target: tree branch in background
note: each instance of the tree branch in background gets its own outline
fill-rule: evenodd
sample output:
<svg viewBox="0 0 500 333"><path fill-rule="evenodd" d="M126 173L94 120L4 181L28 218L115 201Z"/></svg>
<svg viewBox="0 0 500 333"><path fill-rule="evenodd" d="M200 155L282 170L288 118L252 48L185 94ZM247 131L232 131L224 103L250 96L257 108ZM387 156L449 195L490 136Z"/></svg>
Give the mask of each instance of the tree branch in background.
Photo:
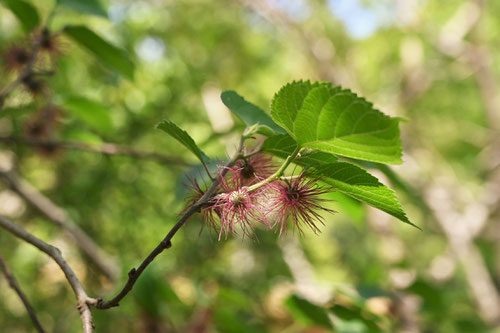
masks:
<svg viewBox="0 0 500 333"><path fill-rule="evenodd" d="M76 244L88 257L97 267L100 271L110 279L115 280L119 274L119 267L113 258L112 258L103 250L78 226L76 222L72 220L64 210L56 205L48 198L41 193L25 180L21 178L12 171L6 172L0 170L0 177L4 179L11 188L14 191L36 209L50 221L62 228L65 232L69 234Z"/></svg>
<svg viewBox="0 0 500 333"><path fill-rule="evenodd" d="M348 75L344 66L335 65L334 60L335 50L332 42L324 36L318 35L311 31L305 31L304 28L292 20L283 10L279 8L274 1L266 0L238 0L241 4L250 8L256 13L267 20L278 28L283 27L293 33L299 40L304 50L308 54L312 64L316 69L319 79L333 82L337 84L348 81ZM352 88L354 84L348 84Z"/></svg>
<svg viewBox="0 0 500 333"><path fill-rule="evenodd" d="M0 254L0 270L5 276L7 280L9 285L16 293L21 300L29 315L36 329L40 333L44 333L46 332L43 328L33 308L28 300L26 296L19 286L15 278L12 274L8 267L1 253Z"/></svg>
<svg viewBox="0 0 500 333"><path fill-rule="evenodd" d="M92 315L89 306L97 304L97 300L88 296L81 284L81 283L72 269L64 259L59 249L47 243L36 237L14 223L2 216L0 216L0 226L19 238L31 244L54 259L65 275L77 299L77 306L81 316L84 333L92 333L93 327Z"/></svg>
<svg viewBox="0 0 500 333"><path fill-rule="evenodd" d="M7 144L22 144L32 146L47 148L58 148L63 149L84 151L106 155L115 156L127 156L140 159L145 159L154 160L161 163L185 166L192 166L190 163L179 157L174 157L166 155L160 153L138 150L129 147L108 143L104 143L97 145L80 142L72 142L49 140L51 141L42 141L35 139L24 137L0 137L0 142Z"/></svg>

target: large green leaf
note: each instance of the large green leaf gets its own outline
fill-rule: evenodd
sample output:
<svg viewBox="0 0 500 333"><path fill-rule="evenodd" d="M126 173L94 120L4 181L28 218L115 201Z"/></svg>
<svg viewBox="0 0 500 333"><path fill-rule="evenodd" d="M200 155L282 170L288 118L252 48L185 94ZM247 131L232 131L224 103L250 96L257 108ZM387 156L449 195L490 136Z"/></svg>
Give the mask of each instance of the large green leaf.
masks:
<svg viewBox="0 0 500 333"><path fill-rule="evenodd" d="M27 2L22 0L2 0L5 4L14 14L19 20L24 30L28 32L34 29L39 26L40 22L39 14L38 14L37 10L34 6Z"/></svg>
<svg viewBox="0 0 500 333"><path fill-rule="evenodd" d="M293 134L294 123L298 113L301 108L305 98L311 90L325 84L317 83L312 83L308 81L295 81L288 84L281 88L279 92L275 95L271 104L271 115L274 121L280 125L292 134Z"/></svg>
<svg viewBox="0 0 500 333"><path fill-rule="evenodd" d="M105 17L107 17L106 11L102 5L99 0L57 0L58 4L79 12Z"/></svg>
<svg viewBox="0 0 500 333"><path fill-rule="evenodd" d="M81 25L77 25L73 26L66 26L64 30L66 34L79 44L84 47L92 53L105 65L119 72L128 78L132 80L134 72L134 64L130 59L126 51L111 44L102 38L94 32L86 27Z"/></svg>
<svg viewBox="0 0 500 333"><path fill-rule="evenodd" d="M170 121L164 120L157 125L157 129L158 128L164 131L181 143L187 148L204 164L209 163L210 159L196 144L189 134L185 131L180 128L174 123Z"/></svg>
<svg viewBox="0 0 500 333"><path fill-rule="evenodd" d="M315 175L318 175L322 181L334 187L334 189L383 211L399 219L404 222L419 228L409 221L399 202L395 193L386 186L379 182L377 178L373 176L358 166L344 162L338 162L331 164L325 164L316 168Z"/></svg>
<svg viewBox="0 0 500 333"><path fill-rule="evenodd" d="M386 186L380 183L378 179L359 167L350 163L338 162L335 156L328 153L317 151L312 151L295 158L294 163L307 167L313 167L316 169L315 174L320 176L323 181L333 186L335 190L343 193L355 199L366 203L376 208L380 209L405 222L413 225L406 216L394 192ZM267 138L260 150L284 159L290 155L295 149L297 144L289 134L277 135Z"/></svg>
<svg viewBox="0 0 500 333"><path fill-rule="evenodd" d="M275 95L271 107L271 114L274 120L288 131L302 147L312 148L352 158L377 162L398 164L402 162L401 157L402 151L398 125L399 119L390 117L373 108L372 104L348 90L337 87L333 87L328 83L311 83L307 81L298 81L286 85Z"/></svg>
<svg viewBox="0 0 500 333"><path fill-rule="evenodd" d="M109 133L113 129L110 112L109 108L96 101L80 96L71 96L66 98L62 104L62 106L66 109L73 115L84 122L92 128L102 133Z"/></svg>
<svg viewBox="0 0 500 333"><path fill-rule="evenodd" d="M297 146L297 144L293 138L288 134L282 134L270 137L265 141L261 149L262 151L279 157L285 159L294 151ZM333 163L337 162L338 158L331 154L319 151L310 151L302 154L295 159L294 163L304 166L312 166Z"/></svg>
<svg viewBox="0 0 500 333"><path fill-rule="evenodd" d="M268 127L272 132L277 133L286 133L286 131L275 123L270 116L261 109L255 105L247 101L241 96L234 91L224 91L221 95L221 99L226 106L227 107L240 118L242 119L244 123L248 126L259 124Z"/></svg>

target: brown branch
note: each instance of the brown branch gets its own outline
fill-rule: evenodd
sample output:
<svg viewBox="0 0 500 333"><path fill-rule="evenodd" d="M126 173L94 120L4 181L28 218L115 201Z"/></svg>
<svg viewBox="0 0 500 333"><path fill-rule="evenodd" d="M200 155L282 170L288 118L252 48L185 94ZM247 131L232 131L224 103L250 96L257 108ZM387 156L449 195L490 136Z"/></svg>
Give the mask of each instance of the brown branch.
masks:
<svg viewBox="0 0 500 333"><path fill-rule="evenodd" d="M127 156L135 158L155 160L161 163L185 166L191 166L190 163L178 157L174 157L155 152L145 151L139 150L124 146L108 143L103 143L99 145L88 144L81 142L73 142L49 140L43 141L25 137L0 137L0 142L8 144L21 144L51 149L56 148L83 151L113 156Z"/></svg>
<svg viewBox="0 0 500 333"><path fill-rule="evenodd" d="M24 293L21 289L15 278L8 267L1 253L0 254L0 271L2 271L6 278L10 287L14 290L24 305L37 331L41 333L46 333L42 326L34 310L29 301Z"/></svg>
<svg viewBox="0 0 500 333"><path fill-rule="evenodd" d="M0 226L19 238L31 244L54 259L65 275L77 299L77 307L80 313L82 321L84 333L92 333L93 327L92 315L89 306L97 304L97 300L88 296L81 284L81 283L72 269L64 259L59 249L47 243L36 237L14 223L4 217L0 216Z"/></svg>
<svg viewBox="0 0 500 333"><path fill-rule="evenodd" d="M123 288L115 297L108 301L104 301L100 298L95 308L102 309L108 309L119 305L119 303L132 289L140 275L155 258L166 249L170 248L172 244L171 240L177 232L187 221L193 214L197 212L206 205L215 193L219 184L219 181L217 177L212 183L210 187L196 203L190 207L187 211L173 227L160 243L155 248L143 261L138 268L132 268L128 274L128 280ZM232 159L228 162L227 166L231 166L238 160L242 158L243 142L244 140L242 139L238 150ZM221 172L221 178L227 173L228 169L224 168Z"/></svg>
<svg viewBox="0 0 500 333"><path fill-rule="evenodd" d="M69 234L78 247L83 251L102 273L114 281L119 274L119 267L113 258L111 257L94 242L63 209L59 207L30 184L12 171L6 172L0 170L0 177L4 179L11 188L14 191L36 209L50 221L60 227L68 234Z"/></svg>

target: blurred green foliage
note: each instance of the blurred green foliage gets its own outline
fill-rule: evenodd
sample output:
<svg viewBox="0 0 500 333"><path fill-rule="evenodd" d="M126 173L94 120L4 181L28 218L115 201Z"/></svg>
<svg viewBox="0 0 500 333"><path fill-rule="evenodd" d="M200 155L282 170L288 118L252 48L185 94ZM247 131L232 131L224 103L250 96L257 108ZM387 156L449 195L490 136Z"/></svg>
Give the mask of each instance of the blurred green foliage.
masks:
<svg viewBox="0 0 500 333"><path fill-rule="evenodd" d="M98 332L386 332L416 329L422 332L494 332L495 326L482 318L465 274L451 253L449 243L423 199L437 176L455 176L474 201L489 173L486 146L494 128L488 118L480 85L475 78L476 70L457 54L446 54L438 45L441 31L464 1L342 1L330 0L264 1L79 0L1 1L0 6L0 48L4 53L12 44L28 44L38 20L43 23L57 4L49 29L56 34L58 50L54 75L45 77L51 92L34 98L20 87L10 95L0 113L0 135L24 136L40 109L51 103L62 111L48 138L93 144L112 142L166 154L193 163L193 168L124 156L108 156L72 150L47 151L26 145L1 145L0 160L14 159L19 173L66 211L107 252L116 257L124 273L136 266L172 227L184 206L186 174L201 176L199 161L177 142L154 127L163 119L170 119L188 132L207 155L223 161L235 148L245 123L231 115L219 98L220 91L233 89L268 112L273 92L294 79L333 80L367 98L385 113L409 120L401 125L405 163L389 171L372 164L382 181L395 187L411 221L424 228L422 232L341 194L333 193L329 207L340 212L327 218L321 234L291 234L282 240L274 233L257 230L258 242L236 239L220 241L206 229L200 234L201 224L197 215L173 238L173 247L154 261L119 308L92 312ZM81 324L74 297L61 272L46 256L0 229L0 249L49 332L80 332ZM109 297L126 281L125 273L114 283L107 281L58 229L1 184L0 211L42 239L60 248L92 296ZM489 51L491 75L498 81L500 70L498 47L500 2L488 1L475 31L463 37L467 43L479 43ZM0 332L30 332L33 328L20 302L0 277ZM497 210L491 214L489 225L475 241L495 286L500 286ZM7 70L3 61L0 88L14 80L17 73Z"/></svg>

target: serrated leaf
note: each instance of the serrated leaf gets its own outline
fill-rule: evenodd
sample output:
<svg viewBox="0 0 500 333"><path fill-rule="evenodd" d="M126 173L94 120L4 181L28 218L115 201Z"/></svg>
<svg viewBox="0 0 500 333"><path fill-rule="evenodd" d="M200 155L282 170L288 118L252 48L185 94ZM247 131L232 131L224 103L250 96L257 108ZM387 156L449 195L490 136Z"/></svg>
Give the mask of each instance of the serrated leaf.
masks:
<svg viewBox="0 0 500 333"><path fill-rule="evenodd" d="M338 162L331 164L325 164L317 167L314 174L320 177L322 181L334 187L334 189L356 199L366 203L391 215L406 223L410 224L420 229L420 228L409 221L399 202L395 193L386 186L379 182L377 178L367 172L363 169L355 165L344 162Z"/></svg>
<svg viewBox="0 0 500 333"><path fill-rule="evenodd" d="M282 134L270 137L266 140L261 148L262 151L276 156L285 159L294 151L297 146L297 144L293 138L288 134ZM328 164L337 162L338 158L331 154L319 151L313 151L306 154L304 154L294 160L294 163L304 166L310 166Z"/></svg>
<svg viewBox="0 0 500 333"><path fill-rule="evenodd" d="M113 45L86 27L81 25L76 25L74 26L65 26L64 31L69 37L92 53L105 65L119 72L131 80L133 79L134 70L135 68L134 64L130 59L126 51Z"/></svg>
<svg viewBox="0 0 500 333"><path fill-rule="evenodd" d="M77 118L84 122L92 128L102 133L108 133L113 130L110 109L106 106L96 101L80 96L72 96L66 97L62 105L62 106Z"/></svg>
<svg viewBox="0 0 500 333"><path fill-rule="evenodd" d="M13 13L19 20L23 28L27 33L39 26L40 22L40 18L37 10L34 6L27 2L22 0L2 0L5 4Z"/></svg>
<svg viewBox="0 0 500 333"><path fill-rule="evenodd" d="M102 5L99 0L57 0L57 3L62 6L66 7L75 11L98 16L107 17L106 11Z"/></svg>
<svg viewBox="0 0 500 333"><path fill-rule="evenodd" d="M289 132L301 146L320 150L348 157L376 162L398 164L402 162L401 157L402 151L398 125L399 119L390 117L373 108L372 104L348 90L331 86L331 84L305 81L299 81L286 85L275 95L271 107L272 118Z"/></svg>
<svg viewBox="0 0 500 333"><path fill-rule="evenodd" d="M185 131L180 128L174 123L170 121L164 120L157 125L157 128L161 129L181 143L187 148L199 159L201 163L205 165L210 162L210 158L199 148L189 134Z"/></svg>
<svg viewBox="0 0 500 333"><path fill-rule="evenodd" d="M318 151L314 151L309 154L297 158L292 162L299 165L307 167L313 166L316 170L315 174L321 176L323 181L328 184L334 186L334 189L357 200L364 202L374 207L382 210L406 223L413 225L406 216L394 192L386 186L380 183L378 179L359 167L350 163L338 162L335 156L328 153ZM261 148L262 151L284 159L290 155L295 149L297 144L293 138L287 134L282 135L277 135L267 138Z"/></svg>
<svg viewBox="0 0 500 333"><path fill-rule="evenodd" d="M305 98L312 89L320 86L320 83L312 83L308 81L295 81L282 87L278 93L274 97L271 104L271 115L273 120L292 134L293 134L293 125L300 109Z"/></svg>
<svg viewBox="0 0 500 333"><path fill-rule="evenodd" d="M323 308L295 295L293 295L287 299L285 303L286 306L293 316L295 318L307 325L317 325L331 329L333 328L332 324L327 314L326 309Z"/></svg>
<svg viewBox="0 0 500 333"><path fill-rule="evenodd" d="M286 131L275 123L270 116L261 109L255 105L245 100L244 98L234 91L224 91L221 95L221 99L228 109L229 109L240 118L247 126L251 126L257 124L268 127L272 132L277 133L286 133Z"/></svg>

